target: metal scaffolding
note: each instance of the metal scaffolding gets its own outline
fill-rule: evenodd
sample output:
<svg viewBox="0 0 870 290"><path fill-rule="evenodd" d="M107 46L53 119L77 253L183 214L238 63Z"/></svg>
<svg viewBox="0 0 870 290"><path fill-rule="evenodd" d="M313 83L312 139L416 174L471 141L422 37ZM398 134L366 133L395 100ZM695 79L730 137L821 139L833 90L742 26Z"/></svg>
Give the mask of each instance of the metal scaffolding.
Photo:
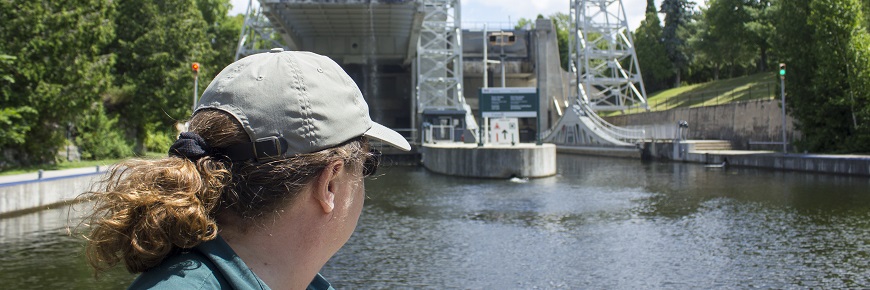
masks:
<svg viewBox="0 0 870 290"><path fill-rule="evenodd" d="M420 36L417 43L416 74L416 89L417 109L420 113L428 109L446 109L465 110L465 102L462 91L463 73L460 15L460 4L458 0L421 0L424 16Z"/></svg>
<svg viewBox="0 0 870 290"><path fill-rule="evenodd" d="M579 96L579 101L593 110L603 111L624 110L634 106L649 109L637 57L622 1L618 0L571 0L571 18L574 24L572 31L572 62L576 71Z"/></svg>
<svg viewBox="0 0 870 290"><path fill-rule="evenodd" d="M276 39L279 36L267 18L263 14L261 9L256 9L253 5L253 0L249 0L245 15L244 23L241 31L235 56L235 60L250 55L269 51L270 49L279 47L286 48L280 41Z"/></svg>

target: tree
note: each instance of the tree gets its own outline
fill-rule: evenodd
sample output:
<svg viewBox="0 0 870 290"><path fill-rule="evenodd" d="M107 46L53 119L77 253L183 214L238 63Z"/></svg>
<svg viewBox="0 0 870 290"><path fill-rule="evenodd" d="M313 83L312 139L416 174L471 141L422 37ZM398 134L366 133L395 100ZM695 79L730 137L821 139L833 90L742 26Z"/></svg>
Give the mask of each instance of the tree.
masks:
<svg viewBox="0 0 870 290"><path fill-rule="evenodd" d="M666 80L673 76L674 70L671 62L666 58L667 52L665 49L662 37L662 28L658 17L656 11L654 0L648 0L646 15L645 19L641 21L640 25L634 34L635 48L645 87L648 93L655 92L667 88Z"/></svg>
<svg viewBox="0 0 870 290"><path fill-rule="evenodd" d="M775 32L775 28L773 24L774 17L778 13L774 10L779 6L774 6L772 0L748 0L748 4L744 6L747 12L749 19L744 25L747 33L747 42L756 48L758 53L757 68L759 72L767 71L769 59L769 54L772 44L772 39Z"/></svg>
<svg viewBox="0 0 870 290"><path fill-rule="evenodd" d="M867 31L861 28L864 18L861 11L860 4L857 0L815 0L810 3L810 14L807 21L814 29L815 43L813 53L817 60L812 86L813 93L824 96L820 103L815 104L817 110L823 111L825 114L814 114L824 126L819 128L813 127L806 127L813 136L809 143L812 149L826 151L830 150L837 151L870 150L870 134L870 130L867 130L867 115L863 113L868 105L868 92L860 89L867 89L867 81L859 77L868 75L867 48ZM860 126L858 120L862 120Z"/></svg>
<svg viewBox="0 0 870 290"><path fill-rule="evenodd" d="M516 25L514 27L515 30L528 29L534 29L535 27L535 20L526 18L523 17L518 20ZM538 16L542 17L544 16L540 15Z"/></svg>
<svg viewBox="0 0 870 290"><path fill-rule="evenodd" d="M228 13L231 8L230 0L198 0L197 5L207 26L207 37L215 54L213 60L208 64L209 66L205 72L211 78L217 75L221 69L233 62L237 48L239 35L244 23L244 15L229 16Z"/></svg>
<svg viewBox="0 0 870 290"><path fill-rule="evenodd" d="M788 66L787 83L788 107L796 119L798 128L805 135L797 145L804 149L815 152L870 152L870 107L870 98L867 93L870 62L870 38L862 27L864 18L858 0L814 0L810 1L779 1L776 39L782 59Z"/></svg>
<svg viewBox="0 0 870 290"><path fill-rule="evenodd" d="M79 114L91 106L112 81L109 70L113 62L112 55L103 53L105 47L114 37L114 24L106 21L111 18L114 7L111 0L59 0L55 1L0 1L0 39L4 40L0 50L12 54L15 62L14 66L1 65L0 114L0 148L5 152L17 152L14 160L5 160L14 163L41 163L54 161L57 150L63 143L69 126ZM3 57L8 64L13 58Z"/></svg>
<svg viewBox="0 0 870 290"><path fill-rule="evenodd" d="M680 38L679 31L687 23L689 15L689 11L694 3L687 0L663 0L661 6L661 13L665 13L665 22L662 34L664 45L668 58L672 63L675 74L675 87L679 87L681 82L681 74L688 65L688 56L684 53L685 45L685 40Z"/></svg>
<svg viewBox="0 0 870 290"><path fill-rule="evenodd" d="M193 89L193 75L189 65L195 61L210 65L216 56L209 41L208 34L209 27L194 0L144 0L142 1L120 1L118 8L119 15L124 15L115 20L118 27L117 39L113 46L118 53L118 61L115 66L117 92L111 102L110 107L123 113L122 122L135 133L135 150L142 154L148 133L146 129L151 123L168 132L172 131L175 123L187 118L191 113ZM210 78L201 74L200 83L207 84Z"/></svg>
<svg viewBox="0 0 870 290"><path fill-rule="evenodd" d="M560 56L560 61L562 68L566 71L570 71L570 55L571 51L570 44L570 38L571 30L573 25L568 14L558 12L551 15L549 18L553 20L555 30L557 34L558 49Z"/></svg>
<svg viewBox="0 0 870 290"><path fill-rule="evenodd" d="M750 48L748 41L749 33L745 25L749 20L749 13L745 6L744 0L710 0L704 17L708 25L706 31L708 38L703 41L707 42L705 47L714 49L711 51L707 51L707 55L713 57L715 62L728 64L728 78L734 77L735 69L749 63L754 55L754 53Z"/></svg>

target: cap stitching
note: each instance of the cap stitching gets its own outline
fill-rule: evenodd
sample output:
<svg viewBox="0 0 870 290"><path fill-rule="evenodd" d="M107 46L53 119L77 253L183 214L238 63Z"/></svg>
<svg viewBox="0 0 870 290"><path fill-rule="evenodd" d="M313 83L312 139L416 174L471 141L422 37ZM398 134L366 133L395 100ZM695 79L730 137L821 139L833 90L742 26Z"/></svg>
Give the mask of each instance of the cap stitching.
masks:
<svg viewBox="0 0 870 290"><path fill-rule="evenodd" d="M301 137L311 143L316 140L315 133L311 129L313 121L311 118L312 112L310 97L307 90L304 74L302 71L301 65L294 56L289 58L289 60L293 69L294 76L297 81L295 90L298 90L303 108L300 112L302 113L303 117L302 132L304 132Z"/></svg>
<svg viewBox="0 0 870 290"><path fill-rule="evenodd" d="M223 92L226 86L229 81L228 80L234 79L239 76L239 75L241 71L246 65L244 63L240 63L232 69L228 74L226 77L227 81L221 82L219 83L220 85L217 89L218 92Z"/></svg>

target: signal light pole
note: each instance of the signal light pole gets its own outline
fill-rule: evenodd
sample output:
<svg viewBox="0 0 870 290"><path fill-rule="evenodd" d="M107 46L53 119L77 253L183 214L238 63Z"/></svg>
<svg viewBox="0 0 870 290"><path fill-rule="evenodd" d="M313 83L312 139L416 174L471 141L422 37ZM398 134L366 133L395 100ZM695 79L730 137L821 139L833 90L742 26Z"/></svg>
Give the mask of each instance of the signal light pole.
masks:
<svg viewBox="0 0 870 290"><path fill-rule="evenodd" d="M193 70L195 75L194 90L192 109L192 114L194 110L195 112L197 102L198 92L198 75L200 68L200 64L197 62L193 62L191 66L192 70Z"/></svg>
<svg viewBox="0 0 870 290"><path fill-rule="evenodd" d="M782 117L782 137L783 153L787 154L787 148L786 125L786 107L784 82L786 73L786 63L779 63L779 71L781 82L781 95Z"/></svg>

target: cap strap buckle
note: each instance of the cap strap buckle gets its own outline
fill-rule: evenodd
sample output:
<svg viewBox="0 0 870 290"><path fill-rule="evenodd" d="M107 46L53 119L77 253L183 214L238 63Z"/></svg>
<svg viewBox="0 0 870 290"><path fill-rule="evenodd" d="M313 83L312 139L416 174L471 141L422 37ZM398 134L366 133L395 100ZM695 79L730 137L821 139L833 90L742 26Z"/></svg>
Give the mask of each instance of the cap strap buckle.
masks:
<svg viewBox="0 0 870 290"><path fill-rule="evenodd" d="M220 151L232 161L243 161L253 159L259 162L265 162L280 159L287 150L289 146L285 139L275 136L261 138L254 142L246 142L232 145Z"/></svg>
<svg viewBox="0 0 870 290"><path fill-rule="evenodd" d="M261 162L269 161L277 159L283 156L283 153L287 151L288 146L287 142L282 138L276 136L272 136L259 139L255 142L254 142L252 147L254 151L254 158Z"/></svg>

